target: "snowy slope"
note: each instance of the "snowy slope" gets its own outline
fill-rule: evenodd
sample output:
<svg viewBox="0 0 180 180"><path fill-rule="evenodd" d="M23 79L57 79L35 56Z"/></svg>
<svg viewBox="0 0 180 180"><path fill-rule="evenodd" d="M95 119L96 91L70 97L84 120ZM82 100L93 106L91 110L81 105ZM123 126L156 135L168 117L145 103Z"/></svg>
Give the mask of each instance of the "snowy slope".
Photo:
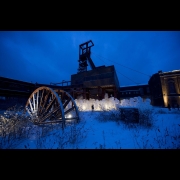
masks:
<svg viewBox="0 0 180 180"><path fill-rule="evenodd" d="M40 136L39 131L44 131L42 127L40 127L33 125L31 128L31 132L26 139L25 139L14 148L21 149L90 149L173 149L180 148L180 110L174 109L170 111L166 108L162 108L152 107L149 100L143 102L141 98L137 97L130 100L131 101L125 100L119 102L115 99L111 98L105 100L99 101L92 100L88 102L82 99L76 100L76 102L80 110L80 123L78 124L67 125L63 132L60 125L58 125L53 129L48 132L44 133L46 136ZM137 123L126 123L116 117L112 118L112 114L119 111L118 110L119 107L137 107L140 111L149 110L151 116L152 126L145 126L141 124ZM93 102L95 106L95 110L93 112L90 107ZM101 104L101 109L99 108L99 104Z"/></svg>

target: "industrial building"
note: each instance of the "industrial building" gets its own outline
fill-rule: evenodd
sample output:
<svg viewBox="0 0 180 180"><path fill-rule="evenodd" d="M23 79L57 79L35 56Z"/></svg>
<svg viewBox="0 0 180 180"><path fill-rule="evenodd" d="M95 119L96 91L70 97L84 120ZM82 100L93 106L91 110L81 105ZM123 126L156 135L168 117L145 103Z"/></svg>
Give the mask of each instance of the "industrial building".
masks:
<svg viewBox="0 0 180 180"><path fill-rule="evenodd" d="M120 98L119 89L119 82L114 65L110 66L100 66L96 67L92 59L91 58L91 49L94 45L92 41L91 40L79 45L79 61L78 59L79 64L78 69L76 74L72 74L71 77L71 84L68 88L68 86L64 87L66 86L61 87L62 89L66 90L71 93L71 94L75 99L81 96L85 99L98 99L100 100L104 98L105 93L107 93L109 97L112 96L116 98ZM91 68L88 72L87 68L88 64ZM62 84L62 83L66 83L62 81L61 86ZM56 85L58 84L53 84Z"/></svg>
<svg viewBox="0 0 180 180"><path fill-rule="evenodd" d="M150 88L149 90L149 85L147 84L142 84L144 85L140 85L124 86L125 87L121 86L120 89L119 93L120 95L120 100L134 98L132 97L137 97L139 96L144 100L148 98L150 99L151 97Z"/></svg>
<svg viewBox="0 0 180 180"><path fill-rule="evenodd" d="M25 82L8 78L4 77L0 77L0 109L7 109L7 108L12 106L16 104L25 104L28 98L32 92L36 89L36 85L32 83L28 82Z"/></svg>
<svg viewBox="0 0 180 180"><path fill-rule="evenodd" d="M16 104L24 104L32 92L39 87L44 86L50 87L53 89L61 89L66 91L70 93L74 99L75 99L81 96L86 99L103 99L106 92L109 96L113 96L119 99L119 81L114 66L102 66L96 67L91 58L91 47L95 45L93 43L91 40L79 45L79 61L77 74L71 74L71 81L63 81L59 83L50 83L50 85L46 84L32 83L15 80L3 77L0 77L0 108L5 108L5 109L9 106ZM91 68L88 72L87 68L88 64Z"/></svg>
<svg viewBox="0 0 180 180"><path fill-rule="evenodd" d="M178 103L180 106L180 70L174 70L172 71L166 72L158 71L158 73L153 74L149 80L149 82L148 82L151 94L151 101L152 105L156 106L167 107L169 103L171 106L172 107L176 107Z"/></svg>
<svg viewBox="0 0 180 180"><path fill-rule="evenodd" d="M172 106L180 105L180 70L176 70L169 72L164 72L160 71L152 75L149 80L148 84L142 85L137 85L121 87L120 86L119 82L114 65L108 66L104 66L106 65L96 67L96 66L91 58L91 49L94 45L91 40L79 45L79 55L77 73L71 75L71 81L63 81L59 83L42 84L36 83L25 82L4 77L0 77L0 109L6 109L11 106L17 104L25 105L26 101L34 90L42 86L50 87L53 89L60 89L66 91L71 94L74 99L81 97L85 99L96 99L100 100L103 99L106 92L110 98L112 96L120 100L139 96L143 98L143 99L150 98L152 106L158 106L165 107L169 104ZM91 68L91 70L87 70L88 64Z"/></svg>

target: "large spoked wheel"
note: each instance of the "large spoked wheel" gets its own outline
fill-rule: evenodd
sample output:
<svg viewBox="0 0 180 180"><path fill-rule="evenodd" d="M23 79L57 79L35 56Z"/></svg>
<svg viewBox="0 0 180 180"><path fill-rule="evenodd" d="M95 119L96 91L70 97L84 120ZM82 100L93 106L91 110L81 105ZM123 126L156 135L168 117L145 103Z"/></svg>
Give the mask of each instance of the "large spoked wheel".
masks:
<svg viewBox="0 0 180 180"><path fill-rule="evenodd" d="M30 119L33 123L38 124L53 123L62 122L64 126L67 120L68 121L76 120L78 123L79 117L78 110L74 100L73 99L70 94L62 90L60 90L56 91L48 87L43 86L35 90L30 96L26 104L26 109L30 116Z"/></svg>

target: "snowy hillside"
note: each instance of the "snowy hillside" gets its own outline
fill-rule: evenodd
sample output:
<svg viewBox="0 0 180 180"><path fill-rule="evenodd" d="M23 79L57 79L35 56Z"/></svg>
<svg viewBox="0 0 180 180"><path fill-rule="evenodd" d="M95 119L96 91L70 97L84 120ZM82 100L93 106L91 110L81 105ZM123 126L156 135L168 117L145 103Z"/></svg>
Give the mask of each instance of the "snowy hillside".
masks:
<svg viewBox="0 0 180 180"><path fill-rule="evenodd" d="M8 138L2 137L0 139L0 148L29 149L101 149L175 149L180 148L180 110L172 108L170 112L167 108L160 108L152 107L147 99L144 103L140 97L124 100L120 102L112 97L113 98L106 98L102 101L92 100L88 101L80 98L76 102L80 110L80 122L76 124L67 125L63 132L60 125L48 126L38 126L30 124L22 131L26 134L24 136L12 138L13 144ZM149 124L137 123L127 123L121 120L119 114L118 107L135 107L139 109L140 114L140 118L147 118ZM91 110L91 105L94 104L94 111Z"/></svg>

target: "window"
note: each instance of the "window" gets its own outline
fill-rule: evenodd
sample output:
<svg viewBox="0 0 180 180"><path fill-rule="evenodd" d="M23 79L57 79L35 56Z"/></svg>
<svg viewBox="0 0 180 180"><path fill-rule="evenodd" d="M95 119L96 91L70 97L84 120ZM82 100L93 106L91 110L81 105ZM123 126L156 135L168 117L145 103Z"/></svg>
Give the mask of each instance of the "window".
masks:
<svg viewBox="0 0 180 180"><path fill-rule="evenodd" d="M174 81L173 82L172 80L168 82L169 92L169 94L177 93L176 92Z"/></svg>

